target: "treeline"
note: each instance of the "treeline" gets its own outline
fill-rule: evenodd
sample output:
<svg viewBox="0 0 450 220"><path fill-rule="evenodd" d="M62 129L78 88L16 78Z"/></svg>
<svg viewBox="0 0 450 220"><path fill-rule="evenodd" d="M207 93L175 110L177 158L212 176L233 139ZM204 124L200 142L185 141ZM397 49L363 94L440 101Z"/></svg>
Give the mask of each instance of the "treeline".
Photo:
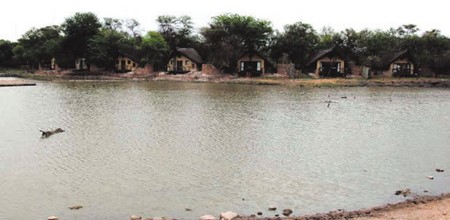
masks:
<svg viewBox="0 0 450 220"><path fill-rule="evenodd" d="M25 33L17 42L11 42L4 40L0 40L0 66L9 67L25 66L29 68L36 68L50 62L51 58L56 58L58 65L63 68L73 68L75 59L83 57L90 63L94 63L98 66L112 71L115 66L115 59L124 53L134 53L138 58L141 65L152 63L156 69L163 70L171 52L177 47L193 47L200 53L206 62L211 63L220 68L233 72L239 55L248 50L257 51L275 62L282 63L294 63L297 68L303 67L312 51L327 48L334 46L343 52L359 65L372 65L379 61L383 52L408 49L413 54L420 65L429 67L436 70L449 68L450 39L436 29L424 31L420 34L417 25L409 24L387 30L366 30L357 31L350 28L338 33L329 27L318 31L308 24L300 22L286 25L283 31L274 30L270 21L255 18L236 14L226 14L213 17L208 26L201 28L199 32L194 30L192 19L188 16L160 16L156 19L159 25L158 30L147 32L143 35L139 22L133 19L123 20L112 18L99 19L94 13L78 13L68 18L60 25L54 25L41 28L33 28Z"/></svg>

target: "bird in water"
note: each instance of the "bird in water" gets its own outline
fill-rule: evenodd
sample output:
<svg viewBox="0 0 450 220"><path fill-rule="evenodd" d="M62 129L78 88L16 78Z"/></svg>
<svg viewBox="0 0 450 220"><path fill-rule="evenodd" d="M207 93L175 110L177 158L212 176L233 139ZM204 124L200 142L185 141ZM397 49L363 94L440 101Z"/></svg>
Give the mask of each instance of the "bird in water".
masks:
<svg viewBox="0 0 450 220"><path fill-rule="evenodd" d="M330 107L330 104L333 103L331 100L329 100L324 102L328 103L327 107Z"/></svg>

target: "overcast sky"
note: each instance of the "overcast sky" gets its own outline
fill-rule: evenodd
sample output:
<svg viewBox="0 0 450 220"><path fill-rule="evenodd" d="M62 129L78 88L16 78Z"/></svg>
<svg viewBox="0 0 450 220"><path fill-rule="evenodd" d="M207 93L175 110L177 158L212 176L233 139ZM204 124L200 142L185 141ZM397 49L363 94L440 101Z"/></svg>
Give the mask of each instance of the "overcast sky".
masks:
<svg viewBox="0 0 450 220"><path fill-rule="evenodd" d="M412 23L418 25L421 31L439 29L445 36L450 36L450 14L445 0L424 0L420 1L414 0L375 0L371 1L357 0L320 0L316 1L310 0L306 1L298 0L220 0L171 0L167 1L133 0L125 0L121 1L113 0L106 1L90 0L2 0L0 14L0 38L14 41L32 27L42 27L55 24L61 24L65 18L72 16L77 12L94 12L99 18L110 17L123 19L133 18L140 22L143 30L157 30L157 25L155 21L158 15L188 15L192 17L196 28L206 26L212 17L224 13L237 13L271 21L275 29L282 30L285 24L290 24L300 21L311 24L318 32L325 26L329 26L338 31L348 28L359 30L366 28L373 29L386 29Z"/></svg>

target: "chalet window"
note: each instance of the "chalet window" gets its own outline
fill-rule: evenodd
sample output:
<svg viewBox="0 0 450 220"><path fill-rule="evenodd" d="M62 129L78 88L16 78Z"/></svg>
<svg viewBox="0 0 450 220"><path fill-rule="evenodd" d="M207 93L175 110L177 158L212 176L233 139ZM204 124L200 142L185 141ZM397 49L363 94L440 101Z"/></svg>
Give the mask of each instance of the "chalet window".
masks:
<svg viewBox="0 0 450 220"><path fill-rule="evenodd" d="M131 66L136 67L136 63L132 63L134 64Z"/></svg>
<svg viewBox="0 0 450 220"><path fill-rule="evenodd" d="M128 59L127 64L131 64L131 60L129 60Z"/></svg>
<svg viewBox="0 0 450 220"><path fill-rule="evenodd" d="M174 64L174 60L172 58L170 61L171 66L172 65Z"/></svg>
<svg viewBox="0 0 450 220"><path fill-rule="evenodd" d="M410 74L411 72L411 64L409 63L394 63L393 66L393 73L406 73Z"/></svg>
<svg viewBox="0 0 450 220"><path fill-rule="evenodd" d="M340 74L341 72L341 66L340 62L320 62L319 70L319 74L323 75L336 74Z"/></svg>
<svg viewBox="0 0 450 220"><path fill-rule="evenodd" d="M192 63L192 68L195 68L195 63Z"/></svg>
<svg viewBox="0 0 450 220"><path fill-rule="evenodd" d="M243 71L244 71L244 66L245 66L243 61L241 61L240 66L240 70Z"/></svg>
<svg viewBox="0 0 450 220"><path fill-rule="evenodd" d="M190 64L189 60L185 60L185 65L189 65Z"/></svg>

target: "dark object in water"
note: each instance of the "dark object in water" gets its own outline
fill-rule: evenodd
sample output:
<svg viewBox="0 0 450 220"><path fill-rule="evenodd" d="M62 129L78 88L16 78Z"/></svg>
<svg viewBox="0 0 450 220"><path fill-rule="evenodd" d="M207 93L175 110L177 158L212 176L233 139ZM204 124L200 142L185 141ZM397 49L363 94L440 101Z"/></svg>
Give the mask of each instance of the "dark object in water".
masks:
<svg viewBox="0 0 450 220"><path fill-rule="evenodd" d="M332 103L337 103L330 100L327 101L324 102L329 104L326 106L329 107L330 107L331 102Z"/></svg>
<svg viewBox="0 0 450 220"><path fill-rule="evenodd" d="M411 194L411 190L409 189L405 189L401 190L397 190L395 193L395 195L403 195L405 197L410 195Z"/></svg>
<svg viewBox="0 0 450 220"><path fill-rule="evenodd" d="M444 172L444 170L442 169L437 168L436 171L437 172Z"/></svg>
<svg viewBox="0 0 450 220"><path fill-rule="evenodd" d="M42 132L41 138L47 138L52 135L58 133L64 132L64 130L60 128L58 128L52 131L46 131L40 130L40 132Z"/></svg>
<svg viewBox="0 0 450 220"><path fill-rule="evenodd" d="M77 210L82 208L84 207L80 205L77 205L69 207L69 209L73 210Z"/></svg>

